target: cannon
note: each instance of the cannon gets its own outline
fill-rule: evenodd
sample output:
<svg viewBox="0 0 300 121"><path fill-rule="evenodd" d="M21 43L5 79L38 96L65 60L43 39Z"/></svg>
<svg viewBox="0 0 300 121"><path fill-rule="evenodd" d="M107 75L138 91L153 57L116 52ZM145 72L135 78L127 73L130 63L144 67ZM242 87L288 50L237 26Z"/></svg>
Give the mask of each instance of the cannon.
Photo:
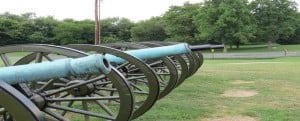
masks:
<svg viewBox="0 0 300 121"><path fill-rule="evenodd" d="M96 45L68 45L65 47L50 45L32 44L28 45L17 45L0 47L0 56L5 66L9 66L32 63L39 63L45 61L52 61L58 58L64 58L69 57L76 58L91 55L88 53L99 53L105 55L113 66L112 70L117 76L102 75L103 78L92 84L96 89L92 92L94 95L79 94L83 96L95 97L95 95L102 96L113 96L123 92L122 89L130 88L130 92L135 98L134 105L131 112L127 105L128 110L109 110L115 106L121 108L124 103L125 98L121 104L120 102L121 98L113 99L108 99L100 104L101 109L103 109L104 114L108 114L111 118L99 117L98 118L106 120L116 120L123 118L123 120L130 120L142 115L151 108L157 99L160 99L172 91L179 83L179 79L184 80L188 76L181 76L183 72L182 69L188 68L177 64L180 62L190 66L189 62L195 64L195 60L188 62L185 57L179 55L190 53L190 51L196 51L186 44L182 44L155 48L148 48L144 45L136 44L142 50L134 50L122 51L108 47L109 46L120 49L120 48L112 44L104 46ZM94 106L93 104L85 102L83 98L81 99L83 108L78 108L78 104L71 101L68 94L60 93L61 94L47 97L54 102L55 106L47 107L46 109L51 108L59 111L49 113L49 110L42 110L42 111L58 120L67 120L70 116L77 117L77 115L69 114L75 112L81 114L83 118L78 118L86 121L93 120L94 114L87 109ZM49 80L48 82L37 82L13 85L25 95L30 95L61 90L61 88L65 88L64 85L71 86L83 81L99 77L99 75L88 75L84 77L79 76ZM22 56L18 59L6 57L15 52L22 52ZM116 85L117 81L115 80L121 80L123 87ZM70 102L62 102L63 98L68 99ZM132 106L133 102L127 101L128 104ZM61 97L59 102L55 97ZM108 91L105 94L99 93L104 91ZM179 59L176 60L172 57L178 57ZM72 108L71 112L68 108ZM128 48L131 49L137 49L135 48ZM165 49L163 54L162 50Z"/></svg>
<svg viewBox="0 0 300 121"><path fill-rule="evenodd" d="M25 65L15 66L9 65L12 60L7 56L9 52L17 51L22 52L15 49L9 50L12 48L1 48L2 52L1 57L5 65L10 66L1 69L4 75L1 76L3 80L11 80L6 82L9 83L26 97L32 102L39 110L43 112L43 116L50 117L49 119L56 121L68 121L70 118L78 120L117 120L121 121L126 120L130 120L134 107L134 103L132 94L126 79L115 68L111 68L111 72L107 73L108 71L102 70L106 73L91 73L94 69L89 64L100 62L95 60L87 60L90 56L85 57L84 59L78 58L78 61L63 65L54 61L54 64L48 64L51 62L41 63L40 57L45 57L51 60L51 55L45 55L47 52L59 50L60 54L65 54L74 55L82 53L78 51L68 49L55 46L39 46L35 45L33 49L39 49L39 52L32 52L36 54L34 61L38 61L38 64L30 65ZM13 112L13 116L6 116L11 114L5 112L17 109L7 108L2 104L0 104L1 111L0 116L0 120L7 120L11 117L16 117L16 113ZM63 71L63 67L68 67L75 64L77 63L81 66L76 66L75 70L67 71ZM23 75L16 78L11 76L14 69ZM31 54L27 55L21 59L23 62L30 61L30 56ZM31 50L33 46L27 46L27 48L22 48L23 52ZM109 105L105 103L109 101L119 102L117 104ZM33 69L39 69L32 73L28 73L28 68ZM107 90L114 90L116 95L110 95ZM109 61L103 61L105 65L110 68ZM16 65L23 64L19 60L13 64ZM0 101L9 102L6 98L9 96L5 97L5 99ZM99 89L95 87L105 87L105 89ZM72 75L65 78L65 74ZM114 88L109 88L109 86L114 85ZM104 67L95 65L95 67ZM19 46L14 45L17 49ZM27 75L25 79L24 74Z"/></svg>

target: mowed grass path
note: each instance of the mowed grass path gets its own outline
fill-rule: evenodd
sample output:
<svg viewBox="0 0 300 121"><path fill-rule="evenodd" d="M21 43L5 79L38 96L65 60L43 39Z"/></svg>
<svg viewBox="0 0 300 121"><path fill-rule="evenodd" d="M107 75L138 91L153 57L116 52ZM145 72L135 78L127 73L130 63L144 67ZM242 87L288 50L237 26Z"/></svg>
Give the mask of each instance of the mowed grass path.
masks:
<svg viewBox="0 0 300 121"><path fill-rule="evenodd" d="M231 116L247 116L254 117L262 121L300 121L300 57L295 57L293 58L265 59L259 59L237 60L233 59L219 60L205 60L204 64L195 75L189 78L180 86L174 90L171 94L157 102L151 110L144 115L137 119L137 121L201 121L201 119L226 117ZM256 96L239 98L227 97L222 95L225 91L231 89L255 90L259 93ZM254 83L236 85L231 83L236 80L253 81Z"/></svg>

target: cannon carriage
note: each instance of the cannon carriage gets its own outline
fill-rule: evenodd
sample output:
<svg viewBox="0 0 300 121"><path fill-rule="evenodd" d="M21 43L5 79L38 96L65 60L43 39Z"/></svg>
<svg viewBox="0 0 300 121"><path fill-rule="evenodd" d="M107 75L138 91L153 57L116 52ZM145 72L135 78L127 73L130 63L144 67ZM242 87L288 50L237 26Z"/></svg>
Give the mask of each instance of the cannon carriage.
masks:
<svg viewBox="0 0 300 121"><path fill-rule="evenodd" d="M0 93L5 96L0 96L0 120L9 121L20 120L25 119L62 121L75 120L91 121L108 120L129 120L137 118L146 112L154 105L157 100L162 98L168 94L179 85L187 78L197 71L203 63L203 58L200 52L191 52L191 47L185 44L179 46L174 43L170 43L160 44L156 42L150 43L114 43L102 45L66 45L65 47L52 45L31 44L27 45L13 45L0 47L0 55L3 65L8 67L20 65L27 65L48 63L67 58L78 58L87 57L96 53L104 56L108 60L111 71L108 73L90 73L88 71L83 74L78 74L59 76L53 76L54 74L48 72L46 76L52 75L46 79L40 80L34 78L30 78L21 82L11 84L4 81L0 85L1 88ZM30 115L21 116L15 108L10 106L9 101L14 102L24 111L31 112ZM171 51L161 54L162 49L174 46L178 51L179 47L186 50L175 53L172 49L165 49ZM16 95L21 95L19 99L13 97ZM58 72L62 69L53 67ZM193 47L198 51L201 47ZM207 50L211 47L202 47ZM16 59L15 55L19 56ZM29 109L28 107L34 107ZM43 68L43 66L38 67Z"/></svg>

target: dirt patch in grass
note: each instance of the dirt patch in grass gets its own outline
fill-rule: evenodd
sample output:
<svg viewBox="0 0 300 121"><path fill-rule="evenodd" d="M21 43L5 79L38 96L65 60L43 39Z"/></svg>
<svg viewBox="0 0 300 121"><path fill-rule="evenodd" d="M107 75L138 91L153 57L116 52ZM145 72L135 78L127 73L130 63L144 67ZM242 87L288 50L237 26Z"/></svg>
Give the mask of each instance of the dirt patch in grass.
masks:
<svg viewBox="0 0 300 121"><path fill-rule="evenodd" d="M259 121L259 119L253 117L245 116L236 116L228 117L230 116L221 118L207 119L203 119L200 121Z"/></svg>
<svg viewBox="0 0 300 121"><path fill-rule="evenodd" d="M223 96L230 97L250 97L258 94L258 92L254 90L242 90L235 89L231 90L226 90L223 94Z"/></svg>
<svg viewBox="0 0 300 121"><path fill-rule="evenodd" d="M235 85L244 84L251 84L255 82L253 81L248 81L240 80L236 80L231 83L233 84L237 84Z"/></svg>

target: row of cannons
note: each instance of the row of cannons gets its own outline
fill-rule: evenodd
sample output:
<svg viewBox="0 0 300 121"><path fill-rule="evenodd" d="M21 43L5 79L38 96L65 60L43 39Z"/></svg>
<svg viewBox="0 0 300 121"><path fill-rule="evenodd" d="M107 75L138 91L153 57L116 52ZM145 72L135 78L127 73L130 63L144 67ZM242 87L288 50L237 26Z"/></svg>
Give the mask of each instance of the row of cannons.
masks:
<svg viewBox="0 0 300 121"><path fill-rule="evenodd" d="M78 44L62 46L35 44L18 45L0 46L0 55L3 67L0 68L0 121L95 121L105 121L109 120L120 121L126 121L135 119L147 112L154 104L157 100L161 99L167 95L191 76L199 69L203 62L203 56L199 51L214 48L222 48L223 46L202 45L192 46L185 43L155 42L142 42L138 43L114 43L99 45Z"/></svg>

